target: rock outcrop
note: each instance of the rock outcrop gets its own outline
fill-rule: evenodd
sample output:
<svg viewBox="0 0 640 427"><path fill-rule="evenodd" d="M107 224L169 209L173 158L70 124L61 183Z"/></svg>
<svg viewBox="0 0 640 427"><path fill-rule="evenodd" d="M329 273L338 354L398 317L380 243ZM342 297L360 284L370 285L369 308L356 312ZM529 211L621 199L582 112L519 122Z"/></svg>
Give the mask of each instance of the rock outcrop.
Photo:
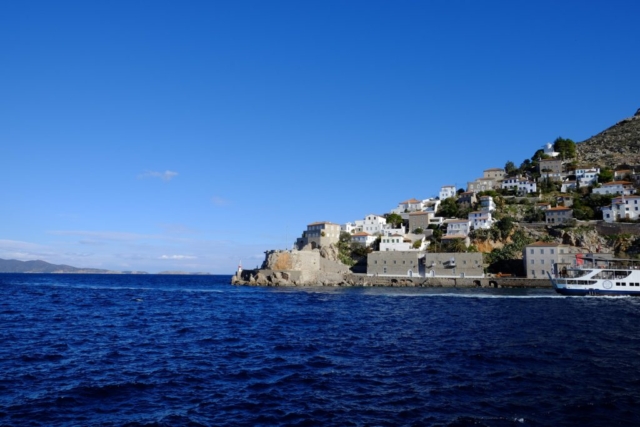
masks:
<svg viewBox="0 0 640 427"><path fill-rule="evenodd" d="M613 126L594 136L576 145L577 160L581 163L608 167L612 168L622 164L635 165L640 165L640 108L634 116L622 120Z"/></svg>

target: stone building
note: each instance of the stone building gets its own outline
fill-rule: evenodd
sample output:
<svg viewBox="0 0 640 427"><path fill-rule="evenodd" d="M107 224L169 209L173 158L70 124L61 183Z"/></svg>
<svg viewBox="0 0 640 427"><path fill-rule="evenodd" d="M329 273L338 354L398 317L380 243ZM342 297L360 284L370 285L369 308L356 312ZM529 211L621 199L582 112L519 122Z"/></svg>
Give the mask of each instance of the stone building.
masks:
<svg viewBox="0 0 640 427"><path fill-rule="evenodd" d="M422 211L423 212L415 212L409 213L409 231L413 232L417 229L422 229L423 231L427 229L429 225L429 220L434 217L434 214L430 212L426 212Z"/></svg>
<svg viewBox="0 0 640 427"><path fill-rule="evenodd" d="M573 210L566 207L553 207L545 210L545 221L547 224L556 225L564 224L565 223L573 218Z"/></svg>
<svg viewBox="0 0 640 427"><path fill-rule="evenodd" d="M554 243L536 242L525 247L523 254L523 260L527 278L543 279L548 277L547 273L556 274L575 263L575 254L580 253L580 249L576 247Z"/></svg>
<svg viewBox="0 0 640 427"><path fill-rule="evenodd" d="M340 225L329 222L315 222L308 225L306 230L301 237L296 240L296 248L301 249L310 244L311 248L315 248L338 243L340 235L341 229Z"/></svg>

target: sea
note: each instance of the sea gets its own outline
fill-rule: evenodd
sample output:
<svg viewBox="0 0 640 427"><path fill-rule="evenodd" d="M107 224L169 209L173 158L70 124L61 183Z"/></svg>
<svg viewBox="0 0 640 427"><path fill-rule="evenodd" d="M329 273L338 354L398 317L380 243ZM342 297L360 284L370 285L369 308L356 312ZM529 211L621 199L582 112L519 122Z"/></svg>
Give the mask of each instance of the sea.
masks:
<svg viewBox="0 0 640 427"><path fill-rule="evenodd" d="M564 297L547 290L326 287L289 288L230 286L231 276L0 274L0 426L635 426L640 425L640 299L631 297Z"/></svg>

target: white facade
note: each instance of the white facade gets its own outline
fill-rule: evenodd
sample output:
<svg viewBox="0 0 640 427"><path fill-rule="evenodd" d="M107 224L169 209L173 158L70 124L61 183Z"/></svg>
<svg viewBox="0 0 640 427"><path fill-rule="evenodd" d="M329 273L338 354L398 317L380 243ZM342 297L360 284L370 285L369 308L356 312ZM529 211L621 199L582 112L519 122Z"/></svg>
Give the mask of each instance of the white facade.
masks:
<svg viewBox="0 0 640 427"><path fill-rule="evenodd" d="M496 210L496 206L491 196L482 196L481 198L480 196L480 201L481 211L486 212L492 212Z"/></svg>
<svg viewBox="0 0 640 427"><path fill-rule="evenodd" d="M560 153L554 151L553 145L552 143L548 143L543 146L543 148L544 154L549 156L552 157L557 157Z"/></svg>
<svg viewBox="0 0 640 427"><path fill-rule="evenodd" d="M612 205L602 208L604 222L605 221L609 223L618 221L622 219L636 220L640 218L640 196L619 196L612 199Z"/></svg>
<svg viewBox="0 0 640 427"><path fill-rule="evenodd" d="M375 241L377 237L365 232L358 232L353 235L351 239L352 243L356 243L361 245L367 247L371 246Z"/></svg>
<svg viewBox="0 0 640 427"><path fill-rule="evenodd" d="M627 181L614 181L607 183L603 184L601 187L593 189L593 193L598 194L611 194L628 195L635 194L635 189L632 183Z"/></svg>
<svg viewBox="0 0 640 427"><path fill-rule="evenodd" d="M446 236L467 236L470 231L471 223L469 220L458 219L460 220L447 220L447 229Z"/></svg>
<svg viewBox="0 0 640 427"><path fill-rule="evenodd" d="M370 214L365 217L363 225L362 231L371 234L378 233L382 233L383 229L387 228L386 218L378 215Z"/></svg>
<svg viewBox="0 0 640 427"><path fill-rule="evenodd" d="M396 235L386 236L382 237L380 245L380 251L408 251L412 249L412 243L410 239L406 239L404 236L395 234Z"/></svg>
<svg viewBox="0 0 640 427"><path fill-rule="evenodd" d="M577 187L576 181L566 181L562 183L561 187L561 191L562 193L566 193L570 191L575 190Z"/></svg>
<svg viewBox="0 0 640 427"><path fill-rule="evenodd" d="M392 213L396 213L399 214L407 212L421 211L423 208L423 202L414 198L407 200L399 203L398 207L392 210Z"/></svg>
<svg viewBox="0 0 640 427"><path fill-rule="evenodd" d="M455 197L456 195L456 186L447 185L446 186L442 186L439 194L439 198L440 200L444 200L450 197Z"/></svg>
<svg viewBox="0 0 640 427"><path fill-rule="evenodd" d="M537 184L523 177L510 177L512 178L507 178L502 181L501 186L502 189L507 189L514 190L520 194L534 193L537 189Z"/></svg>
<svg viewBox="0 0 640 427"><path fill-rule="evenodd" d="M600 168L581 168L575 170L576 181L578 182L580 186L586 186L593 185L597 183L598 175L600 172Z"/></svg>
<svg viewBox="0 0 640 427"><path fill-rule="evenodd" d="M470 212L468 218L471 224L471 228L475 230L478 229L489 229L493 223L492 216L490 212L476 211L474 212Z"/></svg>

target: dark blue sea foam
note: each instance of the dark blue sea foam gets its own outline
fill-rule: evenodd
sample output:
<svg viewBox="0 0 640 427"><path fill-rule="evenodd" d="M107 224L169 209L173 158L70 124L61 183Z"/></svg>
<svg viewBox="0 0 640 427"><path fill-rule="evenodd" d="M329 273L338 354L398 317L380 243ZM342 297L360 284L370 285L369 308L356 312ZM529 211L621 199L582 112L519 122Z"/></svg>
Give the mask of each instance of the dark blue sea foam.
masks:
<svg viewBox="0 0 640 427"><path fill-rule="evenodd" d="M271 425L374 426L419 425L452 426L511 426L636 425L640 423L640 339L635 331L640 311L640 300L632 298L564 298L547 291L419 290L412 289L328 288L280 289L229 286L229 276L130 276L0 275L0 343L0 425L203 426Z"/></svg>

